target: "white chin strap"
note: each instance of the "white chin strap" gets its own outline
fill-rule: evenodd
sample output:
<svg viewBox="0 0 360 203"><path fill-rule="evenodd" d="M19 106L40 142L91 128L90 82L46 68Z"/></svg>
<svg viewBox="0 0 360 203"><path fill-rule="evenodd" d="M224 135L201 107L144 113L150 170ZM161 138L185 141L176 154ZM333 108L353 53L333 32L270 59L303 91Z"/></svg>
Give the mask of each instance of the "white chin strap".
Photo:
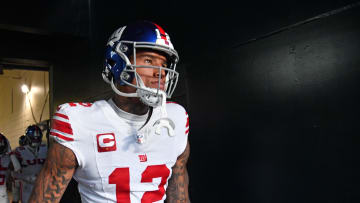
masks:
<svg viewBox="0 0 360 203"><path fill-rule="evenodd" d="M163 93L166 96L165 92L153 88L149 88L144 86L142 89L138 89L137 92L137 94L141 101L145 104L152 107L157 107L161 105L162 97ZM165 96L165 100L166 102L166 98Z"/></svg>
<svg viewBox="0 0 360 203"><path fill-rule="evenodd" d="M166 96L165 92L161 92L162 94L162 103L160 111L161 111L161 117L152 125L156 128L155 133L159 135L161 134L161 128L166 128L168 132L168 135L172 137L175 136L175 131L174 133L175 126L174 122L170 119L167 117L166 104Z"/></svg>
<svg viewBox="0 0 360 203"><path fill-rule="evenodd" d="M150 122L141 128L136 135L136 143L143 144L151 133L153 128L155 128L155 134L160 135L162 128L166 128L169 136L171 137L175 136L175 123L171 119L167 118L166 103L166 99L167 97L164 91L153 88L146 87L139 76L138 80L140 88L137 89L136 93L124 93L117 89L112 78L111 82L111 86L114 92L120 96L131 97L139 97L142 102L147 105L155 108L161 105L160 114L160 118L150 126Z"/></svg>
<svg viewBox="0 0 360 203"><path fill-rule="evenodd" d="M145 86L140 76L136 75L138 84L141 87L136 90L137 94L142 102L147 105L155 108L161 105L162 105L162 100L165 100L166 103L166 94L164 91L154 88L150 88ZM165 98L164 96L165 94Z"/></svg>
<svg viewBox="0 0 360 203"><path fill-rule="evenodd" d="M121 96L128 97L139 97L142 102L147 105L152 107L156 107L160 105L161 103L161 99L159 95L160 92L161 96L163 92L165 95L166 96L166 93L161 90L158 91L157 89L153 88L149 88L145 86L141 79L141 78L138 79L140 87L135 93L128 93L122 92L119 90L117 88L114 83L113 78L110 83L112 88L115 93ZM166 97L165 96L165 99L166 101Z"/></svg>
<svg viewBox="0 0 360 203"><path fill-rule="evenodd" d="M171 119L167 117L166 104L166 93L162 91L160 91L161 96L159 98L161 102L160 113L160 118L157 120L152 124L148 124L139 130L136 136L136 142L140 144L142 144L146 142L147 138L151 135L152 129L155 129L155 134L160 135L161 135L161 129L166 127L168 135L171 137L175 136L175 124Z"/></svg>

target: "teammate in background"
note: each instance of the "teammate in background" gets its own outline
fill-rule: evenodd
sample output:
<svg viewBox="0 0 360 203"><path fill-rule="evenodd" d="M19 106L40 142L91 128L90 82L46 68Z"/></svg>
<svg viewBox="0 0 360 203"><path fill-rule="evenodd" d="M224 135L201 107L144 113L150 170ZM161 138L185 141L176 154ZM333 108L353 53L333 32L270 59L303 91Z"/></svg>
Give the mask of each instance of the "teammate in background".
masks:
<svg viewBox="0 0 360 203"><path fill-rule="evenodd" d="M9 199L7 193L7 183L9 175L9 168L11 160L10 157L11 148L7 138L1 133L0 134L0 202L8 203L9 201Z"/></svg>
<svg viewBox="0 0 360 203"><path fill-rule="evenodd" d="M18 164L14 164L14 159L12 159L13 164L14 166L12 172L11 170L12 182L12 202L15 203L19 202L20 198L20 190L21 180L20 182L21 176L21 167L20 163ZM27 139L25 135L23 135L19 137L19 147L15 148L15 149L12 153L12 155L15 155L15 151L21 149L17 149L21 147L23 148L26 144L27 146ZM17 161L18 162L17 158L15 161L15 162ZM19 166L16 166L17 165Z"/></svg>
<svg viewBox="0 0 360 203"><path fill-rule="evenodd" d="M27 139L25 135L23 135L19 137L19 146L22 147L26 145L27 145Z"/></svg>
<svg viewBox="0 0 360 203"><path fill-rule="evenodd" d="M50 146L48 159L40 173L29 202L58 202L72 177L77 180L82 202L119 202L128 203L147 202L162 202L166 199L167 203L181 202L185 203L189 202L188 186L189 182L186 166L190 151L187 137L189 132L188 115L183 107L175 103L167 103L165 99L170 98L177 84L178 74L175 69L177 63L179 59L167 33L159 26L150 22L142 21L117 29L107 43L103 76L104 80L110 84L115 93L112 99L107 101L103 100L92 103L69 103L60 106L53 118L50 134L56 141Z"/></svg>
<svg viewBox="0 0 360 203"><path fill-rule="evenodd" d="M15 202L20 199L22 203L27 203L34 185L37 176L43 166L46 159L47 153L47 146L42 144L41 145L42 139L42 131L37 125L31 125L26 128L25 134L25 140L19 140L19 144L24 144L24 146L20 146L15 149L14 152L17 159L21 165L21 169L15 169L14 165L14 171L19 173L17 177L20 181L20 198L15 198Z"/></svg>

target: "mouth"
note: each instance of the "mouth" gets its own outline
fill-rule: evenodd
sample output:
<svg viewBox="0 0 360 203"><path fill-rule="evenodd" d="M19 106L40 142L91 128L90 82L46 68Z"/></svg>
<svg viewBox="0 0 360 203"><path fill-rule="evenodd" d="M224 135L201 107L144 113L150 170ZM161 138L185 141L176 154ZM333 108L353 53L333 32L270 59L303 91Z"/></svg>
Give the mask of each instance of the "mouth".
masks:
<svg viewBox="0 0 360 203"><path fill-rule="evenodd" d="M160 90L164 90L165 84L165 82L160 82L160 86L159 87L159 82L157 81L153 81L155 82L151 82L151 86L149 87L154 88L156 88L157 90L158 86Z"/></svg>

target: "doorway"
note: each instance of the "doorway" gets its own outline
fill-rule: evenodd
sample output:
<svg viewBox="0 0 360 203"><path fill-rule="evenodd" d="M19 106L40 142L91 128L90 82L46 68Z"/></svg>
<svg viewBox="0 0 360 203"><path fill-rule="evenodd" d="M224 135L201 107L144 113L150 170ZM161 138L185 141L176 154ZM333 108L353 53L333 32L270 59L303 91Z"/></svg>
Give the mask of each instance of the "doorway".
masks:
<svg viewBox="0 0 360 203"><path fill-rule="evenodd" d="M48 127L51 111L51 101L50 68L31 66L20 66L12 64L0 64L0 132L4 134L8 139L12 149L19 146L19 137L25 133L26 128L30 125L37 124L42 130L46 131ZM43 143L47 143L46 138L46 132L43 133Z"/></svg>

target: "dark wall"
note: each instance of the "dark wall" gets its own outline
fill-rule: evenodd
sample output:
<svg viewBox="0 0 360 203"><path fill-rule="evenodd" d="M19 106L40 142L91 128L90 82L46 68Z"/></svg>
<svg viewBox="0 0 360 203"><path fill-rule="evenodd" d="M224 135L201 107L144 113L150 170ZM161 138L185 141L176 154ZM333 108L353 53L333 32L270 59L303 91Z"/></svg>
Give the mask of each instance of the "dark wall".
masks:
<svg viewBox="0 0 360 203"><path fill-rule="evenodd" d="M220 5L208 2L206 8L202 3L187 2L171 4L172 10L166 10L164 5L158 7L167 12L157 12L150 1L146 4L134 2L122 7L122 2L117 1L112 4L91 1L93 14L91 20L86 17L86 1L67 3L52 3L41 1L40 11L23 8L18 11L26 16L17 15L10 9L2 9L0 23L49 28L53 31L63 31L79 36L22 33L7 31L0 31L0 57L24 58L49 61L53 66L54 106L71 101L88 101L108 96L111 91L101 78L101 60L107 37L118 27L137 19L150 19L160 24L169 32L181 58L179 68L181 80L174 99L185 106L190 116L190 128L191 155L189 163L191 202L359 202L360 196L358 147L359 143L359 99L360 60L358 56L360 52L360 9L356 8L325 18L311 22L248 44L240 45L244 41L355 1L330 1L303 3L294 1L261 3L248 1L240 6L227 2ZM137 8L137 14L130 8ZM14 2L14 10L18 7Z"/></svg>
<svg viewBox="0 0 360 203"><path fill-rule="evenodd" d="M193 202L360 202L359 166L359 133L360 94L358 90L360 83L360 8L355 8L345 12L302 25L260 40L200 58L198 62L191 64L188 68L191 128L190 139L192 146L192 153L189 167Z"/></svg>
<svg viewBox="0 0 360 203"><path fill-rule="evenodd" d="M53 86L53 103L54 108L63 103L73 101L80 101L84 100L91 101L99 97L103 97L109 91L107 85L102 81L101 72L101 62L98 58L94 57L94 52L88 39L65 34L49 33L27 33L11 30L0 30L0 59L5 58L35 60L45 61L51 66L46 69L51 71L52 76L51 78ZM10 68L6 64L3 68ZM27 67L32 69L32 66Z"/></svg>

